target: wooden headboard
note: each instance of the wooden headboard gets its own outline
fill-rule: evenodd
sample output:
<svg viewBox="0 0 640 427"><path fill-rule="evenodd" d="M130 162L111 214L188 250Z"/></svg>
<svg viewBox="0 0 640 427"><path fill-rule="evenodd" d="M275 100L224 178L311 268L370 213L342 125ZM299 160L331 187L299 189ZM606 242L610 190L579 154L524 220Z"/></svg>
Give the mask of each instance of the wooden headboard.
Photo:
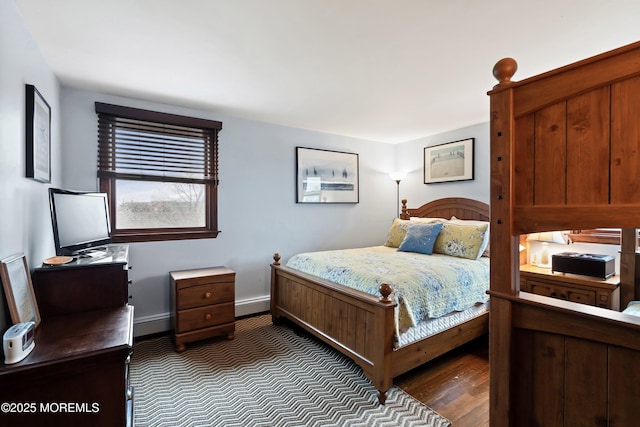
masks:
<svg viewBox="0 0 640 427"><path fill-rule="evenodd" d="M488 204L476 200L465 198L456 198L452 197L439 199L429 202L417 208L406 208L407 199L402 199L402 210L401 219L408 219L411 217L436 217L448 219L454 216L460 219L489 221L490 215L490 208Z"/></svg>
<svg viewBox="0 0 640 427"><path fill-rule="evenodd" d="M507 57L494 66L494 76L500 81L490 92L491 184L491 297L490 328L491 426L512 426L637 425L640 390L640 318L605 309L520 292L518 248L520 235L538 231L619 227L623 229L620 255L621 301L640 296L634 290L637 245L635 228L640 225L640 61L639 42L518 82L511 81L518 64Z"/></svg>

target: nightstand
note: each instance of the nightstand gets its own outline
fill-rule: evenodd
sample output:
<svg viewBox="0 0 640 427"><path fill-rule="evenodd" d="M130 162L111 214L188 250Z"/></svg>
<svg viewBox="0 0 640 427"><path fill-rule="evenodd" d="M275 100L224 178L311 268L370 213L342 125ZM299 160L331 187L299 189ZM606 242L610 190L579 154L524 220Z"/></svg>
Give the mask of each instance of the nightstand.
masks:
<svg viewBox="0 0 640 427"><path fill-rule="evenodd" d="M565 300L619 311L620 303L619 275L616 275L604 280L587 276L556 272L552 273L551 269L528 265L520 265L520 289L523 291Z"/></svg>
<svg viewBox="0 0 640 427"><path fill-rule="evenodd" d="M171 286L171 322L172 336L177 353L184 351L186 343L216 336L224 336L228 339L233 339L235 330L235 272L225 267L208 268L170 272Z"/></svg>

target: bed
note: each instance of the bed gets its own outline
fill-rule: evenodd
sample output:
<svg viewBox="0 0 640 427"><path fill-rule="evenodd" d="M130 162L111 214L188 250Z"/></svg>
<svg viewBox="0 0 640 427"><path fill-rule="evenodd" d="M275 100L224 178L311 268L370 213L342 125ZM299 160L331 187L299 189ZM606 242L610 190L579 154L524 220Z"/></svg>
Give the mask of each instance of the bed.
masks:
<svg viewBox="0 0 640 427"><path fill-rule="evenodd" d="M486 303L475 305L457 321L443 321L436 333L432 331L424 338L412 338L403 343L397 335L396 315L398 306L393 293L393 283L381 283L377 296L283 265L280 254L275 254L271 269L271 312L274 323L287 319L355 361L377 389L379 402L384 405L387 392L393 383L393 378L488 332L488 312ZM418 218L457 218L461 220L489 221L489 207L486 203L464 198L446 198L436 200L414 209L407 208L406 200L402 201L402 219L406 220Z"/></svg>
<svg viewBox="0 0 640 427"><path fill-rule="evenodd" d="M518 64L511 58L500 59L493 70L498 83L490 92L491 184L491 230L490 387L491 426L574 426L581 425L624 426L637 425L640 402L640 318L631 314L520 292L518 249L519 237L531 232L604 228L621 228L620 263L621 306L640 298L637 229L640 223L640 43L635 43L520 81L512 80Z"/></svg>

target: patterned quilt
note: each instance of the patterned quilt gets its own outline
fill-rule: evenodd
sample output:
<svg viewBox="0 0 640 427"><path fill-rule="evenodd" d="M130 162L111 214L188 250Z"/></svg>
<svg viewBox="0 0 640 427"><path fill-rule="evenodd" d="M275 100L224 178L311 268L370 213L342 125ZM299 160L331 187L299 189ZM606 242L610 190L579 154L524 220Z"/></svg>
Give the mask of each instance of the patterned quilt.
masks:
<svg viewBox="0 0 640 427"><path fill-rule="evenodd" d="M485 293L489 288L489 258L482 257L477 261L438 254L428 255L409 252L400 252L393 248L382 246L362 248L304 253L293 256L287 263L288 267L332 281L379 297L378 287L382 283L388 283L394 287L394 297L399 306L396 312L396 321L397 333L401 333L423 320L440 317L453 311L462 311L479 302L486 302L490 297Z"/></svg>

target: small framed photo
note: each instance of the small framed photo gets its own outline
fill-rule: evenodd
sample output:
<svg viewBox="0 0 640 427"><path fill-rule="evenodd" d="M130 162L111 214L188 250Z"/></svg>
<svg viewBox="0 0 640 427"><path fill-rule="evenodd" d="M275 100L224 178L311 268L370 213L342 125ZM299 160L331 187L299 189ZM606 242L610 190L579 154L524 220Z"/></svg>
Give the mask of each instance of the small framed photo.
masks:
<svg viewBox="0 0 640 427"><path fill-rule="evenodd" d="M463 140L457 141L426 147L424 149L424 183L427 184L444 182L474 180L474 138L470 138Z"/></svg>
<svg viewBox="0 0 640 427"><path fill-rule="evenodd" d="M49 183L51 178L50 163L51 135L51 109L49 105L37 89L32 85L26 84L26 177L45 183Z"/></svg>
<svg viewBox="0 0 640 427"><path fill-rule="evenodd" d="M296 147L296 175L297 203L359 203L359 154L300 147Z"/></svg>
<svg viewBox="0 0 640 427"><path fill-rule="evenodd" d="M41 320L26 259L23 253L19 253L0 260L0 276L4 291L12 322L15 324L33 321L36 328Z"/></svg>

